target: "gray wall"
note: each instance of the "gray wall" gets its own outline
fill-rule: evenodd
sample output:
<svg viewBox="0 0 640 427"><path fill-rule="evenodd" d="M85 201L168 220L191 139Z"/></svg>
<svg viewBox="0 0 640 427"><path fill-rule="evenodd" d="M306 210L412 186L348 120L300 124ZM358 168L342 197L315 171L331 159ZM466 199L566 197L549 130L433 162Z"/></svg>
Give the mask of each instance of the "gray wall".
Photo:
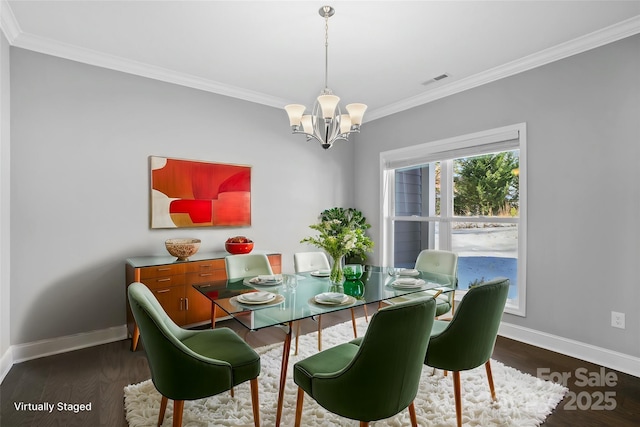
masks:
<svg viewBox="0 0 640 427"><path fill-rule="evenodd" d="M379 152L522 122L528 123L528 178L527 317L505 315L505 322L635 356L640 356L640 242L639 216L640 203L640 36L635 36L554 63L419 107L368 123L356 141L355 185L356 205L375 223L373 228L374 240L379 241L380 188L379 183ZM615 329L610 326L611 311L626 312L626 330Z"/></svg>
<svg viewBox="0 0 640 427"><path fill-rule="evenodd" d="M9 215L10 205L9 192L10 178L10 63L10 47L4 35L0 30L0 359L6 354L10 344L10 271L10 219ZM0 367L4 367L5 363L0 363ZM0 368L0 379L3 373Z"/></svg>
<svg viewBox="0 0 640 427"><path fill-rule="evenodd" d="M125 321L125 258L136 256L165 253L164 240L171 237L197 237L203 240L200 252L222 250L225 238L242 233L254 239L257 248L283 252L283 269L293 271L292 253L311 248L298 242L312 232L307 226L317 220L319 212L332 206L351 206L353 182L353 144L339 144L328 152L296 135L291 136L285 111L70 61L11 47L11 219L11 345L123 325ZM221 229L149 230L149 175L148 156L152 155L252 165L252 227Z"/></svg>

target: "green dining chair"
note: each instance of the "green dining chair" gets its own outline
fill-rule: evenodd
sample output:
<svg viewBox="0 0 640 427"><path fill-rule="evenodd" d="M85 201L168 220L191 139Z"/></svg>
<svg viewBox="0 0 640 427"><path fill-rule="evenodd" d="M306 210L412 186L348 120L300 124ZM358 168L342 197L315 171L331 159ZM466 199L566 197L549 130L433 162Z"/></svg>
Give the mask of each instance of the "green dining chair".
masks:
<svg viewBox="0 0 640 427"><path fill-rule="evenodd" d="M257 378L261 368L259 355L228 327L209 330L185 330L176 325L165 312L153 294L144 284L137 282L128 286L128 297L132 312L139 329L155 387L162 396L158 426L162 423L169 398L174 401L173 427L181 426L184 401L208 397L230 390L235 386L250 380L251 396L255 427L260 426L258 388Z"/></svg>
<svg viewBox="0 0 640 427"><path fill-rule="evenodd" d="M470 289L462 299L450 321L435 321L432 328L431 335L424 363L431 367L453 372L453 376L456 416L458 426L462 426L462 409L460 379L460 372L478 367L484 364L488 379L492 400L496 401L496 396L491 371L490 358L493 352L501 319L506 302L509 288L509 280L505 278L497 278Z"/></svg>
<svg viewBox="0 0 640 427"><path fill-rule="evenodd" d="M369 422L391 417L408 407L412 426L417 426L414 402L418 388L425 355L434 318L436 302L431 297L382 308L372 316L368 329L364 336L353 341L330 348L294 364L294 382L298 385L295 426L300 427L305 392L327 410L340 416L360 421L360 426L368 426Z"/></svg>
<svg viewBox="0 0 640 427"><path fill-rule="evenodd" d="M454 276L456 281L454 289L449 292L443 293L436 297L437 304L435 316L438 317L450 312L453 314L455 307L455 287L457 287L458 256L455 252L441 250L425 249L420 252L416 260L415 265L416 270L445 275ZM393 304L416 298L422 298L426 296L433 296L433 291L423 291L389 299L385 302Z"/></svg>

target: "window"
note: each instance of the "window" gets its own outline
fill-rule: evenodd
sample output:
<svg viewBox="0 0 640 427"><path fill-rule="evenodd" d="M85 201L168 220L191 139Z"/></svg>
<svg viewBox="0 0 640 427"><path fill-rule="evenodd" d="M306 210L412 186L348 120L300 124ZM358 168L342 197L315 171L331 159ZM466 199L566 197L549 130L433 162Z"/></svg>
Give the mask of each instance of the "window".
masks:
<svg viewBox="0 0 640 427"><path fill-rule="evenodd" d="M500 276L509 277L511 284L506 311L518 315L525 315L526 162L525 123L483 132L381 153L383 200L382 213L383 266L413 267L418 254L423 249L453 250L459 257L459 288L463 293L472 284Z"/></svg>

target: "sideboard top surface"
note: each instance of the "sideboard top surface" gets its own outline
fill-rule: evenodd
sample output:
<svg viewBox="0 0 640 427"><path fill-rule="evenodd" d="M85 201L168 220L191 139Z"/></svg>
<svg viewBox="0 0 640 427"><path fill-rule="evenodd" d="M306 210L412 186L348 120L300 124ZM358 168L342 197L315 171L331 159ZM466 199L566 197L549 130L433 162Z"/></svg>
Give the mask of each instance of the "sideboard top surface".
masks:
<svg viewBox="0 0 640 427"><path fill-rule="evenodd" d="M188 260L184 261L177 260L177 258L170 255L149 256L133 257L126 260L127 264L128 264L135 268L152 267L152 266L172 264L181 264L198 261L203 261L217 259L223 259L231 254L225 251L217 251L215 252L209 252L197 253L189 258ZM257 250L253 250L251 254L277 255L278 253L273 251Z"/></svg>

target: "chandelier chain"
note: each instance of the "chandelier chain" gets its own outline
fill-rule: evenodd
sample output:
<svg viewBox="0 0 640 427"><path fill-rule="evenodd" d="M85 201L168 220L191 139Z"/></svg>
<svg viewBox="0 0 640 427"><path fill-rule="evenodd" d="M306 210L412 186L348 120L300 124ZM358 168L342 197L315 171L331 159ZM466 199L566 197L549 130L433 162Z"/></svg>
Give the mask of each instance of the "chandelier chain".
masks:
<svg viewBox="0 0 640 427"><path fill-rule="evenodd" d="M326 11L325 14L325 90L328 90L328 25L329 15Z"/></svg>

